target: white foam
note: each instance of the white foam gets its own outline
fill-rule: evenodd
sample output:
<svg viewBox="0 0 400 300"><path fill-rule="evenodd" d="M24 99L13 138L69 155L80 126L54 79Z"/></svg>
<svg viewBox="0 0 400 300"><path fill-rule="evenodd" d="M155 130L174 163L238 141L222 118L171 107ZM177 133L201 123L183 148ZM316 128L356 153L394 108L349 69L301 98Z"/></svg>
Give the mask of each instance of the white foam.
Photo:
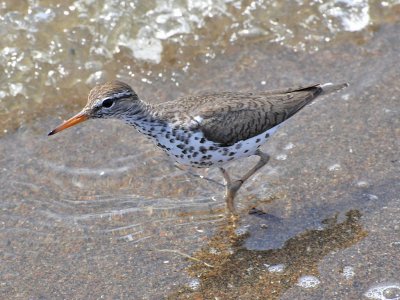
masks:
<svg viewBox="0 0 400 300"><path fill-rule="evenodd" d="M279 160L286 160L287 159L287 155L285 154L281 154L277 156L276 159Z"/></svg>
<svg viewBox="0 0 400 300"><path fill-rule="evenodd" d="M353 267L349 266L345 266L343 269L343 273L342 271L343 277L347 280L349 280L353 278L355 274L354 269Z"/></svg>
<svg viewBox="0 0 400 300"><path fill-rule="evenodd" d="M317 287L320 283L320 280L316 277L312 275L303 275L305 276L301 276L298 280L297 285L306 289L313 288Z"/></svg>
<svg viewBox="0 0 400 300"><path fill-rule="evenodd" d="M272 265L267 267L268 271L272 273L282 273L285 269L285 265L283 264L275 264L277 265Z"/></svg>
<svg viewBox="0 0 400 300"><path fill-rule="evenodd" d="M400 285L398 284L388 283L386 284L380 284L372 287L363 295L366 297L370 299L383 300L389 300L387 299L396 300L400 300Z"/></svg>
<svg viewBox="0 0 400 300"><path fill-rule="evenodd" d="M357 187L363 187L361 188L365 187L368 187L369 185L369 183L367 181L361 180L356 183Z"/></svg>
<svg viewBox="0 0 400 300"><path fill-rule="evenodd" d="M200 286L200 280L196 278L194 279L193 279L188 283L188 287L193 290L198 290Z"/></svg>
<svg viewBox="0 0 400 300"><path fill-rule="evenodd" d="M296 146L294 144L290 142L290 143L287 144L284 148L284 150L289 150L294 148Z"/></svg>
<svg viewBox="0 0 400 300"><path fill-rule="evenodd" d="M329 172L330 171L339 171L341 168L340 164L334 164L328 167Z"/></svg>

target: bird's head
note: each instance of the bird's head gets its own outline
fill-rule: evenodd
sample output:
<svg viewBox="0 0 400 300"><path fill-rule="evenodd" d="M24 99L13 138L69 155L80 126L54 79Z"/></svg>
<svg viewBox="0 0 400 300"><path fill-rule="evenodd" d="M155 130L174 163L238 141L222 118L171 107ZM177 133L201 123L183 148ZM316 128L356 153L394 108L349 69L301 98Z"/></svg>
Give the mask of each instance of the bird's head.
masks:
<svg viewBox="0 0 400 300"><path fill-rule="evenodd" d="M135 92L129 85L119 81L111 81L94 87L89 94L87 103L83 109L77 114L57 127L48 134L52 135L86 120L96 118L119 118L121 119L135 107L136 107L139 102L138 96Z"/></svg>

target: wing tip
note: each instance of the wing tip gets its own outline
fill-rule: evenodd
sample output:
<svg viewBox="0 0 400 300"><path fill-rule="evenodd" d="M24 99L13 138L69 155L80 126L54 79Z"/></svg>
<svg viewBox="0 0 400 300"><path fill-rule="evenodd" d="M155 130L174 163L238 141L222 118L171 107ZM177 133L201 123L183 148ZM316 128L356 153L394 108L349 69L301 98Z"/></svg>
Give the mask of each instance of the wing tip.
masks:
<svg viewBox="0 0 400 300"><path fill-rule="evenodd" d="M349 86L349 83L347 82L338 84L329 83L319 84L318 86L322 89L322 93L325 94L341 90Z"/></svg>

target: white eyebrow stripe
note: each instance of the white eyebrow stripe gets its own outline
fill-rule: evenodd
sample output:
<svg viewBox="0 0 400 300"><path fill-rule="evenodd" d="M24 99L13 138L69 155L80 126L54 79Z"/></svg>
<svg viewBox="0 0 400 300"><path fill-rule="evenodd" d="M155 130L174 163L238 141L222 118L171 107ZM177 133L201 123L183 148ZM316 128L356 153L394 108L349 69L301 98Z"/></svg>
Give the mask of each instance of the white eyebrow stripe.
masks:
<svg viewBox="0 0 400 300"><path fill-rule="evenodd" d="M128 91L123 91L125 92L116 93L111 96L107 97L102 99L102 101L109 100L114 100L119 99L125 97L131 96L133 95L132 93Z"/></svg>

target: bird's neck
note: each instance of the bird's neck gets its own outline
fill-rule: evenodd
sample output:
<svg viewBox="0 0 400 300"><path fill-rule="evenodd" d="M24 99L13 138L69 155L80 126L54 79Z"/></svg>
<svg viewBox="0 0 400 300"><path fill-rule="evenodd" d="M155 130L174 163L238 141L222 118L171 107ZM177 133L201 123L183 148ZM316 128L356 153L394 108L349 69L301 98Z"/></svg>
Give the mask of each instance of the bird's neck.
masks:
<svg viewBox="0 0 400 300"><path fill-rule="evenodd" d="M150 129L155 130L153 129L161 126L165 126L165 122L158 118L154 109L153 106L143 101L138 101L138 103L129 110L122 118L125 123L133 126L139 131L143 133L147 134Z"/></svg>

